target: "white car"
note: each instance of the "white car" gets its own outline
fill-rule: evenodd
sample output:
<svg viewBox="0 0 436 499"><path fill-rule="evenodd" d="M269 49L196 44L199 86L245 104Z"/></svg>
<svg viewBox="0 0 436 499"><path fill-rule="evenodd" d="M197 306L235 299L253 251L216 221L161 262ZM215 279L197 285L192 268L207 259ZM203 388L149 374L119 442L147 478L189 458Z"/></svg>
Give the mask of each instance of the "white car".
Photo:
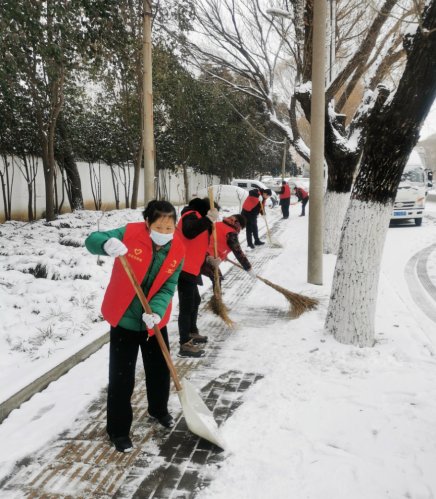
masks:
<svg viewBox="0 0 436 499"><path fill-rule="evenodd" d="M243 203L248 196L248 192L244 189L231 185L213 185L212 188L213 188L214 200L223 208L227 207L236 209L239 213L241 211ZM209 193L208 188L201 188L193 195L201 198L208 197Z"/></svg>
<svg viewBox="0 0 436 499"><path fill-rule="evenodd" d="M235 179L231 181L231 185L236 186L249 191L255 188L265 189L270 188L262 182L258 180L246 179ZM277 205L279 201L277 194L272 189L272 194L270 198L270 202L273 207Z"/></svg>

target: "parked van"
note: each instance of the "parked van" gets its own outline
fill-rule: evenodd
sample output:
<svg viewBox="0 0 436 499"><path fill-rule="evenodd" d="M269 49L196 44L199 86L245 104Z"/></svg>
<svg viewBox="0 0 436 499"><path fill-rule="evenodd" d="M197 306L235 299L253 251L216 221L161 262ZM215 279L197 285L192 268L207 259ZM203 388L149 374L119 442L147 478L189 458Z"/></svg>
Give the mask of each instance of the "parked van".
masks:
<svg viewBox="0 0 436 499"><path fill-rule="evenodd" d="M391 216L391 220L402 220L413 219L417 226L421 226L424 213L426 198L429 188L433 185L423 165L418 153L413 150L406 165L401 178L394 204L394 208Z"/></svg>
<svg viewBox="0 0 436 499"><path fill-rule="evenodd" d="M247 179L235 179L231 181L231 185L233 185L244 189L248 191L255 188L265 189L269 188L262 182L257 180ZM273 206L277 205L279 201L276 192L272 191L271 201Z"/></svg>

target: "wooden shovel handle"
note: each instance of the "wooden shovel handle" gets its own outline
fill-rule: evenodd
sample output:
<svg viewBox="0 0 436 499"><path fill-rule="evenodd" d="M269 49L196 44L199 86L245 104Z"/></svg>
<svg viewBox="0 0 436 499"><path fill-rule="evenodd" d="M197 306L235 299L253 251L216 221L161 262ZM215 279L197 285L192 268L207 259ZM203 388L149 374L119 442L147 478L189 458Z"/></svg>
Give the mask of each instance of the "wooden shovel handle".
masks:
<svg viewBox="0 0 436 499"><path fill-rule="evenodd" d="M175 385L177 391L181 391L182 387L175 367L170 355L170 353L164 340L161 332L158 326L154 325L153 329L165 360ZM140 301L146 313L151 314L153 313L142 289L138 283L131 267L126 257L124 256L118 256L128 277L131 282Z"/></svg>

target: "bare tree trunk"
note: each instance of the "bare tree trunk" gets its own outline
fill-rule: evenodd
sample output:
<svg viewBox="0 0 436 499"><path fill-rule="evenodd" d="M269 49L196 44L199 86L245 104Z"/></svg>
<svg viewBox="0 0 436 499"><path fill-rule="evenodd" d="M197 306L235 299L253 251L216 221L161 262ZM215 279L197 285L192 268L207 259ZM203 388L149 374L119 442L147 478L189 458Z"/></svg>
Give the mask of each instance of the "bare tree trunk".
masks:
<svg viewBox="0 0 436 499"><path fill-rule="evenodd" d="M189 203L190 198L189 185L189 180L186 163L183 163L183 178L184 182L185 202L188 203Z"/></svg>
<svg viewBox="0 0 436 499"><path fill-rule="evenodd" d="M141 138L138 151L137 150L134 172L134 177L133 181L132 190L131 205L132 209L137 209L138 199L139 188L140 174L141 169L143 154L143 137L141 133Z"/></svg>
<svg viewBox="0 0 436 499"><path fill-rule="evenodd" d="M11 220L11 201L12 187L9 174L9 169L10 165L7 159L7 155L2 155L2 158L4 166L4 171L0 171L0 178L2 190L3 203L4 207L5 220Z"/></svg>
<svg viewBox="0 0 436 499"><path fill-rule="evenodd" d="M119 186L118 179L114 170L114 166L110 165L111 176L115 199L116 209L120 209L119 196Z"/></svg>
<svg viewBox="0 0 436 499"><path fill-rule="evenodd" d="M60 167L65 171L67 178L69 189L68 189L71 207L72 210L82 210L84 207L80 176L77 167L68 133L66 124L61 113L57 120L57 129L60 140L57 149L57 160Z"/></svg>
<svg viewBox="0 0 436 499"><path fill-rule="evenodd" d="M33 198L34 178L32 174L32 167L24 153L21 159L23 163L25 171L25 177L27 186L28 194L28 221L34 220L33 203Z"/></svg>
<svg viewBox="0 0 436 499"><path fill-rule="evenodd" d="M374 322L381 257L391 212L401 176L408 158L419 137L421 127L436 96L436 0L432 0L425 10L422 24L414 35L405 36L404 44L409 58L393 100L370 118L361 164L351 196L351 202L345 218L326 320L326 329L340 342L362 346L373 346L375 337Z"/></svg>

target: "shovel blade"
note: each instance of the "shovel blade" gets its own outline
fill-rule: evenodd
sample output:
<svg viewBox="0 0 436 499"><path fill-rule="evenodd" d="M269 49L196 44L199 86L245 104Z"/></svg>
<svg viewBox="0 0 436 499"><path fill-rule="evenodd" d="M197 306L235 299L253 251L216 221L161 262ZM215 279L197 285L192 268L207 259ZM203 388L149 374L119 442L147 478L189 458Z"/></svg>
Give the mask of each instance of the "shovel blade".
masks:
<svg viewBox="0 0 436 499"><path fill-rule="evenodd" d="M181 380L182 389L178 393L182 408L184 417L188 427L191 432L203 438L216 445L224 450L225 446L224 440L220 434L217 424L214 419L212 414L205 404L192 384L185 379Z"/></svg>

